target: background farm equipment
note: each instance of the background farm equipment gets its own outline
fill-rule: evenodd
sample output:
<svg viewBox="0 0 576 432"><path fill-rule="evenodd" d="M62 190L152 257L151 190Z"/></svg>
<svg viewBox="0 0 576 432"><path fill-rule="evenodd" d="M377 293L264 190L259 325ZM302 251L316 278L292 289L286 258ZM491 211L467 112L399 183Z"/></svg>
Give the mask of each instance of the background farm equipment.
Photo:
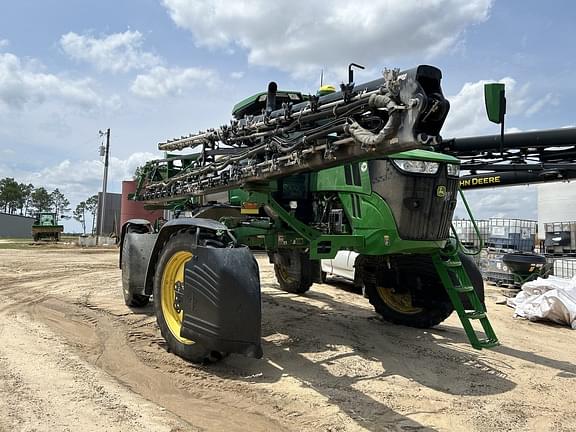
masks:
<svg viewBox="0 0 576 432"><path fill-rule="evenodd" d="M34 241L46 240L59 241L60 239L60 235L64 230L64 226L57 223L57 218L55 213L38 213L36 220L32 227L32 236Z"/></svg>

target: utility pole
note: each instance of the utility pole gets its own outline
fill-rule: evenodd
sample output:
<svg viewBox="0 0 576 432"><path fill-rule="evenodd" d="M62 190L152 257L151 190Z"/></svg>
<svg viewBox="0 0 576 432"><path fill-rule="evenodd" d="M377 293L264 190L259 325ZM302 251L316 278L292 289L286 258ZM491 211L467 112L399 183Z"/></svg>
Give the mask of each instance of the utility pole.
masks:
<svg viewBox="0 0 576 432"><path fill-rule="evenodd" d="M106 135L106 143L104 151L104 170L102 191L102 195L100 203L100 210L99 208L100 220L99 229L97 235L97 244L98 242L98 236L103 236L103 230L105 219L106 200L109 159L110 137L110 128L108 128L106 132L99 131L101 137Z"/></svg>

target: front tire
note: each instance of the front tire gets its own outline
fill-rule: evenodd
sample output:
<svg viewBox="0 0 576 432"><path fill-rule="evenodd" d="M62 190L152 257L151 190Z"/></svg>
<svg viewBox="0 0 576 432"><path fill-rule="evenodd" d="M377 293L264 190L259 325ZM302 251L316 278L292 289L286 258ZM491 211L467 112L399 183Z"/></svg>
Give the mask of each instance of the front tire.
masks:
<svg viewBox="0 0 576 432"><path fill-rule="evenodd" d="M298 251L283 251L277 253L274 264L275 275L281 290L291 293L302 294L309 290L313 283L312 266L307 254L302 253Z"/></svg>
<svg viewBox="0 0 576 432"><path fill-rule="evenodd" d="M154 306L155 314L160 331L167 344L167 349L180 357L195 363L205 363L219 359L218 353L213 353L200 344L180 336L180 330L182 326L183 312L176 309L175 305L176 285L184 283L184 268L187 262L193 257L195 241L194 235L188 232L177 232L171 236L164 246L157 262L153 285Z"/></svg>

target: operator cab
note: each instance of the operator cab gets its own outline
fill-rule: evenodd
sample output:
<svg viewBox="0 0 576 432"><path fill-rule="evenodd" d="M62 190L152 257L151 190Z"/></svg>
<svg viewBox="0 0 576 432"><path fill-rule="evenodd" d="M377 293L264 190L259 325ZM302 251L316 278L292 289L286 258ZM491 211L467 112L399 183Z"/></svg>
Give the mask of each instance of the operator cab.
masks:
<svg viewBox="0 0 576 432"><path fill-rule="evenodd" d="M260 92L245 99L236 104L233 108L232 114L234 118L238 120L243 118L243 117L252 115L254 116L261 115L263 111L267 109L268 99L268 92ZM284 103L290 103L294 105L308 100L308 97L299 92L293 91L277 91L275 95L275 102L272 110L280 109Z"/></svg>
<svg viewBox="0 0 576 432"><path fill-rule="evenodd" d="M36 225L43 226L50 226L57 225L56 214L54 213L43 212L36 214L35 226Z"/></svg>
<svg viewBox="0 0 576 432"><path fill-rule="evenodd" d="M237 120L241 119L246 116L252 116L261 115L264 111L268 110L272 111L281 109L284 104L288 104L295 105L310 100L310 96L297 91L277 90L277 86L275 82L271 82L268 87L268 91L255 94L241 101L234 106L232 112L233 117ZM321 85L316 94L317 97L325 96L336 92L336 88L332 85Z"/></svg>

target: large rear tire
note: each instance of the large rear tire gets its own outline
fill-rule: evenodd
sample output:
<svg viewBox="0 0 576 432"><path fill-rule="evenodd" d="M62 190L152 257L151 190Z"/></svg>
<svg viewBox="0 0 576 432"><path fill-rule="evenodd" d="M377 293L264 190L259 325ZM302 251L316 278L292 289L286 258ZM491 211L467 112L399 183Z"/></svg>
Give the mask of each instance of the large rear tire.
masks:
<svg viewBox="0 0 576 432"><path fill-rule="evenodd" d="M276 254L274 266L275 274L281 290L291 293L302 294L309 290L313 283L313 271L311 262L307 255L298 251L283 251Z"/></svg>
<svg viewBox="0 0 576 432"><path fill-rule="evenodd" d="M175 304L176 284L184 284L184 268L186 264L193 256L194 252L195 238L193 234L181 231L172 235L163 247L157 262L153 285L154 306L155 314L160 331L167 344L167 349L180 357L195 363L205 363L220 359L221 355L210 351L200 344L180 336L180 330L182 326L183 312L176 309Z"/></svg>

